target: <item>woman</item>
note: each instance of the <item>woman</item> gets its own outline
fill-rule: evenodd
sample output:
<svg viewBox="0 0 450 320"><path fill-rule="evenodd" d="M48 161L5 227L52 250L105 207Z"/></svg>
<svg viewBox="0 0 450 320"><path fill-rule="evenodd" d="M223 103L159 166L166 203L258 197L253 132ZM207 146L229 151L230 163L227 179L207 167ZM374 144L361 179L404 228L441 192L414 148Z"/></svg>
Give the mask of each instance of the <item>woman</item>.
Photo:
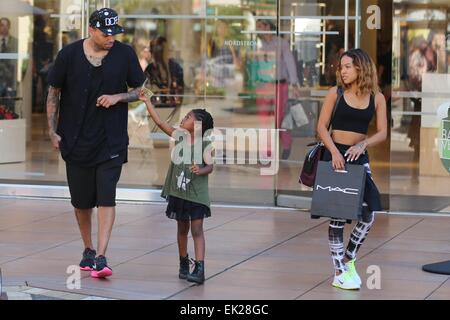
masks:
<svg viewBox="0 0 450 320"><path fill-rule="evenodd" d="M216 32L209 42L208 53L208 62L209 67L208 72L212 75L213 85L217 87L223 87L228 85L230 81L234 83L235 77L235 70L240 70L241 66L241 61L239 57L240 53L235 46L226 43L229 38L228 23L218 20L216 24Z"/></svg>
<svg viewBox="0 0 450 320"><path fill-rule="evenodd" d="M331 162L334 169L339 170L345 169L346 162L365 166L367 174L365 185L363 216L353 229L347 248L344 253L343 231L347 220L337 219L331 219L329 229L329 244L335 270L335 277L332 285L342 289L352 290L359 289L362 281L356 271L355 265L356 255L374 222L374 212L382 210L379 192L372 178L369 163L367 148L385 141L387 136L387 122L385 98L379 91L376 67L369 55L361 49L354 49L343 53L340 60L337 73L337 79L338 87L331 88L327 95L319 118L317 131L327 149L322 160ZM368 128L372 118L376 116L377 133L368 138ZM343 94L337 105L338 90L342 90ZM327 125L331 122L332 130L330 134ZM336 110L333 117L332 115L336 104Z"/></svg>
<svg viewBox="0 0 450 320"><path fill-rule="evenodd" d="M155 93L155 96L151 98L151 103L156 107L171 107L173 108L180 107L182 103L182 98L184 91L184 87L183 70L180 64L172 58L169 58L169 50L166 38L159 36L150 42L150 50L152 58L152 62L146 68L145 73L149 81L151 91Z"/></svg>
<svg viewBox="0 0 450 320"><path fill-rule="evenodd" d="M276 128L280 130L283 120L288 112L289 86L291 85L295 98L299 98L301 93L297 73L297 63L290 49L289 42L281 37L271 33L276 31L277 27L272 20L258 19L256 23L256 28L260 34L261 45L257 53L257 72L256 99L257 113L260 119L260 126L270 128L272 124L270 116L275 104L275 110ZM282 150L281 160L289 160L293 143L293 138L290 130L281 130L280 135ZM267 150L271 150L270 145Z"/></svg>

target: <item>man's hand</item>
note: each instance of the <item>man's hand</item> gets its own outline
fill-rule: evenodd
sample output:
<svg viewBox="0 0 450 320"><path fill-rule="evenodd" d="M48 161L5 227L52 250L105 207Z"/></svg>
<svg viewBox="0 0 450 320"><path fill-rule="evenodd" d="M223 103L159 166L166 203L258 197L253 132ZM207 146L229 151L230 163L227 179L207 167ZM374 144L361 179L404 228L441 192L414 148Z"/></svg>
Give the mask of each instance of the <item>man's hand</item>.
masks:
<svg viewBox="0 0 450 320"><path fill-rule="evenodd" d="M61 137L57 134L54 132L50 132L49 135L51 142L53 146L56 150L59 150L59 146L61 139Z"/></svg>
<svg viewBox="0 0 450 320"><path fill-rule="evenodd" d="M96 106L99 107L103 107L108 108L115 105L121 100L119 95L101 95L97 100Z"/></svg>
<svg viewBox="0 0 450 320"><path fill-rule="evenodd" d="M139 100L140 88L135 88L130 91L126 93L117 94L113 95L104 95L100 96L97 100L97 107L101 107L108 108L115 105L120 102L128 103L131 102L137 101Z"/></svg>

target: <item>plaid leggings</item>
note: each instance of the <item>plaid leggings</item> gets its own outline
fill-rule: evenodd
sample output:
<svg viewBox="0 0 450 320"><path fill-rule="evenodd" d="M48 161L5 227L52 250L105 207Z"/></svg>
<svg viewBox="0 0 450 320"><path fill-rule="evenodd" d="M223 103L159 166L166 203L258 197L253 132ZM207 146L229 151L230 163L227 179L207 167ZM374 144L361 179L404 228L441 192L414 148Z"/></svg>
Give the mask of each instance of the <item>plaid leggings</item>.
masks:
<svg viewBox="0 0 450 320"><path fill-rule="evenodd" d="M343 237L346 220L336 219L331 219L329 227L329 246L334 265L335 271L342 272L346 271L344 260L344 245ZM345 252L345 256L350 260L356 259L356 255L367 236L374 222L374 216L373 212L369 211L367 207L364 207L362 220L357 223L353 229L347 248Z"/></svg>
<svg viewBox="0 0 450 320"><path fill-rule="evenodd" d="M369 163L369 157L366 151L354 164L364 165L367 174L366 178L364 198L364 203L361 220L357 223L352 232L346 251L344 253L344 245L343 236L346 220L338 219L331 219L329 227L329 245L334 265L336 271L345 272L346 268L344 262L344 256L351 260L355 259L356 255L367 236L374 222L374 212L382 210L380 195L375 183L372 178L372 174ZM334 143L343 156L350 146ZM332 161L332 155L327 149L324 154L323 161Z"/></svg>

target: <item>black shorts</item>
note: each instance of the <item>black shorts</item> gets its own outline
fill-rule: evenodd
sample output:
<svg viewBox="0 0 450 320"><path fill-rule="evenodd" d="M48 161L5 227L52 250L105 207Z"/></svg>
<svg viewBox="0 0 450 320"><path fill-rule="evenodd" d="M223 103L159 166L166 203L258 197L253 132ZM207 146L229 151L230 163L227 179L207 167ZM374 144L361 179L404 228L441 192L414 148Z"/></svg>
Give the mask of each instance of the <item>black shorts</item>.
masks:
<svg viewBox="0 0 450 320"><path fill-rule="evenodd" d="M101 163L92 167L82 167L68 163L66 163L66 168L68 184L71 196L71 202L74 207L78 209L89 209L100 206L109 207L114 207L116 204L116 187L120 177L123 163L124 163L124 155L118 157Z"/></svg>

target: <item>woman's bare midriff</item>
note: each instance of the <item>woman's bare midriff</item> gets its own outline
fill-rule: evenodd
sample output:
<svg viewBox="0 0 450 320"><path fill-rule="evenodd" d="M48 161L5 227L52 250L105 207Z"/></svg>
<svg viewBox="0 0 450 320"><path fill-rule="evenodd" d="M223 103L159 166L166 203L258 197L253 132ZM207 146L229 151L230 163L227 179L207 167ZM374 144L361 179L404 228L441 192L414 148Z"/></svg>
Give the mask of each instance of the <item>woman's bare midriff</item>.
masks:
<svg viewBox="0 0 450 320"><path fill-rule="evenodd" d="M335 143L352 146L355 145L360 142L364 141L367 137L367 135L347 131L333 130L332 134L332 138Z"/></svg>

